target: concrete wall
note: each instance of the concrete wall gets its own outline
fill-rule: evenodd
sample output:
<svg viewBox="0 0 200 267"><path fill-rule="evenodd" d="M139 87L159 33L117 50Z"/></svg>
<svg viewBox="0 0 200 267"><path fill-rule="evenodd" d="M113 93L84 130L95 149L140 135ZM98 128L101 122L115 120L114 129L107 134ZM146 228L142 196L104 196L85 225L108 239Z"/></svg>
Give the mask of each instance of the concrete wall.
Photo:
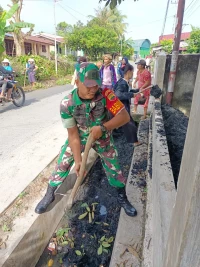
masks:
<svg viewBox="0 0 200 267"><path fill-rule="evenodd" d="M182 111L185 115L189 116L191 107L192 99L194 88L198 66L200 55L200 54L189 54L187 55L179 55L178 59L177 70L177 74L175 83L174 94L172 105L173 107L177 108ZM164 94L163 101L165 101L165 97L168 85L169 74L171 61L171 55L167 56L165 71L164 80L164 84L163 88L164 90Z"/></svg>
<svg viewBox="0 0 200 267"><path fill-rule="evenodd" d="M200 243L200 233L199 229L200 225L200 177L200 125L199 121L200 105L200 65L199 65L193 97L191 112L185 144L180 172L178 182L178 187L175 206L174 206L170 228L168 242L166 252L164 258L164 264L162 267L200 267L200 255L199 251Z"/></svg>
<svg viewBox="0 0 200 267"><path fill-rule="evenodd" d="M171 218L174 202L175 204L175 188L173 176L171 168L167 143L163 121L161 109L161 105L159 100L155 100L155 108L152 114L152 123L153 121L152 130L153 155L152 162L152 192L153 212L152 216L153 224L152 222L153 234L152 238L153 244L153 267L162 267L163 265L164 255L167 244L168 237Z"/></svg>

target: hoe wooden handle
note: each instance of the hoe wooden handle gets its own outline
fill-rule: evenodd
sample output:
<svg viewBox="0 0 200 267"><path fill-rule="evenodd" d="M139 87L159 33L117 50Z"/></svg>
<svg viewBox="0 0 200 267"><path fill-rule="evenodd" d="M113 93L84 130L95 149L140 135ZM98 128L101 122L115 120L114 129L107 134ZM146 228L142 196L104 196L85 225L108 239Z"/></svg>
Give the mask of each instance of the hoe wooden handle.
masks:
<svg viewBox="0 0 200 267"><path fill-rule="evenodd" d="M92 144L94 141L91 134L88 137L85 147L84 153L82 159L81 168L80 166L79 176L78 176L74 186L69 197L67 204L68 207L71 208L73 204L74 198L77 192L77 191L82 183L84 179L85 169L89 152L92 146Z"/></svg>
<svg viewBox="0 0 200 267"><path fill-rule="evenodd" d="M133 94L136 95L141 94L143 92L148 89L153 87L153 85L152 85L150 86L149 86L146 88L137 93Z"/></svg>

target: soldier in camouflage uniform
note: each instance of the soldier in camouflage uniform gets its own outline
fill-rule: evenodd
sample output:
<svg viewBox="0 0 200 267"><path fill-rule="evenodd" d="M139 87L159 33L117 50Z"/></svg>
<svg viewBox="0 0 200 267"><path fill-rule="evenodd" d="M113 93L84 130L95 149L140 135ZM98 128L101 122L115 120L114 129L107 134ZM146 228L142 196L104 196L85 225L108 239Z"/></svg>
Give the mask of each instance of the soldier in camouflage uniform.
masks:
<svg viewBox="0 0 200 267"><path fill-rule="evenodd" d="M75 89L67 96L62 101L60 107L60 111L63 124L68 132L68 139L61 149L57 165L49 180L49 183L46 194L36 207L35 211L40 214L45 212L50 203L54 201L54 193L57 188L68 175L72 165L75 161L75 169L78 175L81 164L81 152L83 152L89 133L92 133L93 138L95 141L93 144L93 148L98 154L101 157L102 163L110 185L115 187L118 192L118 203L124 208L126 213L130 216L136 216L137 212L128 200L125 191L126 180L123 176L118 161L116 148L115 148L111 132L114 129L126 124L130 119L129 115L121 102L117 99L111 90L107 90L112 93L102 91L99 87L101 83L97 66L91 63L82 63L77 71L77 89ZM108 110L112 112L114 116L112 119L109 119ZM113 106L113 99L117 100Z"/></svg>

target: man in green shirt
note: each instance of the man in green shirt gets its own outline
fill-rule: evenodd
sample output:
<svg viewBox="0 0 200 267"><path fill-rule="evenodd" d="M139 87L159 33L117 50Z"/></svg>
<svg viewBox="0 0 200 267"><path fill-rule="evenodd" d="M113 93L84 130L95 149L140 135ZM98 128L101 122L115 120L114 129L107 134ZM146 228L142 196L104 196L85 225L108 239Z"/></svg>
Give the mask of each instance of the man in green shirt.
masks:
<svg viewBox="0 0 200 267"><path fill-rule="evenodd" d="M47 191L43 199L38 204L35 210L35 212L40 214L45 212L50 203L54 201L54 193L57 188L68 175L72 165L75 161L75 169L78 176L82 160L81 155L84 149L87 139L91 132L94 141L93 145L93 149L97 152L100 157L110 185L115 187L118 192L118 202L124 209L127 215L132 216L137 216L137 211L130 203L127 198L125 190L126 179L122 174L118 161L116 148L115 148L111 132L112 130L121 126L129 122L130 117L123 105L116 97L111 90L103 91L99 88L101 84L98 67L92 63L82 63L77 70L77 78L76 82L77 88L73 90L70 94L63 99L60 106L60 112L63 124L68 132L68 138L61 150L56 168L50 177ZM114 116L112 119L109 119L108 110L112 112Z"/></svg>

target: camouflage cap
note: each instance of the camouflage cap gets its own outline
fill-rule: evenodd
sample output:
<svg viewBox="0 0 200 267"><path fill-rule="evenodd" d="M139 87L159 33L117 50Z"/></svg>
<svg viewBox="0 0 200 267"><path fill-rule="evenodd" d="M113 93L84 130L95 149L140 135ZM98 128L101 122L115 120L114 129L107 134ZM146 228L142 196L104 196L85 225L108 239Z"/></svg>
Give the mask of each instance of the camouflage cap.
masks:
<svg viewBox="0 0 200 267"><path fill-rule="evenodd" d="M84 62L80 64L81 65L77 67L78 76L81 82L87 87L92 87L97 85L99 86L101 85L101 81L98 67L95 64L87 62Z"/></svg>

